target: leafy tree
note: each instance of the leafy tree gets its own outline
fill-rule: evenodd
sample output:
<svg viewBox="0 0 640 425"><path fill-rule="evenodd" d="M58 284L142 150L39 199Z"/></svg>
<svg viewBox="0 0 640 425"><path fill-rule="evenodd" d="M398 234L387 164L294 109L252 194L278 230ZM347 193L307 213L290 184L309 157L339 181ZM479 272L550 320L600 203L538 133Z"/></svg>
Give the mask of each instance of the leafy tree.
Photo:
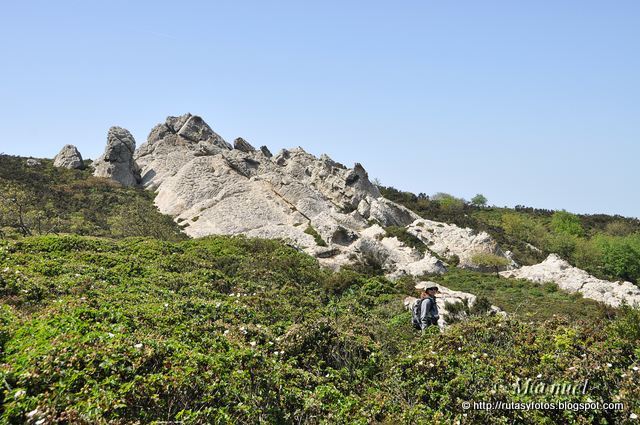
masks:
<svg viewBox="0 0 640 425"><path fill-rule="evenodd" d="M564 210L560 211L557 211L553 214L551 222L551 226L553 230L556 234L566 234L579 237L584 235L584 230L579 217Z"/></svg>
<svg viewBox="0 0 640 425"><path fill-rule="evenodd" d="M478 207L485 207L488 201L486 197L484 195L480 194L476 194L471 200L471 204Z"/></svg>
<svg viewBox="0 0 640 425"><path fill-rule="evenodd" d="M513 238L528 242L537 246L545 244L545 230L541 224L531 217L527 215L518 213L509 212L501 215L501 224L506 234Z"/></svg>
<svg viewBox="0 0 640 425"><path fill-rule="evenodd" d="M452 195L442 192L434 194L431 198L432 200L437 201L441 208L447 211L460 211L464 209L465 203L464 199L455 197Z"/></svg>
<svg viewBox="0 0 640 425"><path fill-rule="evenodd" d="M640 280L640 235L635 235L624 237L614 237L601 235L595 238L595 243L599 248L602 254L602 266L605 273L616 278L637 282Z"/></svg>
<svg viewBox="0 0 640 425"><path fill-rule="evenodd" d="M617 220L608 223L605 228L605 233L614 236L627 236L635 232L635 228L629 222L621 220Z"/></svg>

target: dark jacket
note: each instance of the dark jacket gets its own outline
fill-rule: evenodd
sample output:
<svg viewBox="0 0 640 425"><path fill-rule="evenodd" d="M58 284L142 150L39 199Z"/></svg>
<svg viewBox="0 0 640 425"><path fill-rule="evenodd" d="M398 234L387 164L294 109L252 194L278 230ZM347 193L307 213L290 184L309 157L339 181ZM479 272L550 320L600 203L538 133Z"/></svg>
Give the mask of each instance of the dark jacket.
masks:
<svg viewBox="0 0 640 425"><path fill-rule="evenodd" d="M420 315L420 325L422 330L423 330L430 325L437 325L439 318L439 313L436 298L431 295L422 301Z"/></svg>

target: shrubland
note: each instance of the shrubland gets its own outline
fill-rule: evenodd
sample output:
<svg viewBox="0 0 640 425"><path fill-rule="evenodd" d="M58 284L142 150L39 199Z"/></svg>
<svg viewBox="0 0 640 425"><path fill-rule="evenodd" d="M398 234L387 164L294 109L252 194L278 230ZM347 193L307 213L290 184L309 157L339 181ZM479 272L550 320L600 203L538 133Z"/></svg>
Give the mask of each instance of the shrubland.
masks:
<svg viewBox="0 0 640 425"><path fill-rule="evenodd" d="M26 167L20 158L0 156L0 423L124 424L133 423L296 423L325 424L468 423L491 424L518 423L624 423L640 411L640 312L628 307L615 310L558 290L556 284L541 285L452 267L446 275L420 277L478 295L479 307L461 306L445 332L431 328L423 335L413 329L402 299L413 292L416 279L387 280L373 259L335 272L321 267L316 260L281 241L218 236L189 240L172 220L156 212L151 192L124 188L92 177L90 171L56 170L47 159L38 167ZM599 275L633 275L638 226L634 220L601 216L577 216L534 210L488 208L479 196L472 207L460 199L441 193L436 200L389 190L384 194L430 218L488 231L523 259L533 261L560 246L573 259L598 265ZM464 401L571 402L622 402L626 410L464 410ZM512 386L519 379L551 384L588 382L585 395L518 394ZM384 230L418 249L428 250L401 228L389 227ZM506 311L508 316L482 314L492 304Z"/></svg>
<svg viewBox="0 0 640 425"><path fill-rule="evenodd" d="M470 289L513 314L508 317L476 315L450 326L443 334L433 330L421 336L409 326L410 313L403 308L402 299L414 282L407 278L395 282L349 269L335 272L319 267L316 260L280 242L239 237L212 237L175 243L146 238L111 239L54 235L24 238L2 244L0 251L0 345L0 422L25 423L44 419L48 423L150 423L171 420L187 423L447 423L585 423L622 421L639 408L640 376L638 372L640 321L637 310L605 311L590 302L547 287L465 271L455 271L438 279L455 289ZM589 393L570 398L574 401L596 400L625 402L627 411L465 411L462 401L549 401L552 396L513 394L512 383L517 378L556 382L589 380Z"/></svg>

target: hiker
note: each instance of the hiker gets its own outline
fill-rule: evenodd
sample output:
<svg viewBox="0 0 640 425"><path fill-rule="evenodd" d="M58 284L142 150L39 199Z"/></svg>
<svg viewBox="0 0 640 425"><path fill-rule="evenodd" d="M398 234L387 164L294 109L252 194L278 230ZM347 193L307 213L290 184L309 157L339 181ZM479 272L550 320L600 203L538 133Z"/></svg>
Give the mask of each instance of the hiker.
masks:
<svg viewBox="0 0 640 425"><path fill-rule="evenodd" d="M419 329L423 332L429 325L438 325L439 315L437 303L435 294L440 291L437 286L433 286L423 289L422 291L420 299L415 302L412 312L412 321L415 328Z"/></svg>

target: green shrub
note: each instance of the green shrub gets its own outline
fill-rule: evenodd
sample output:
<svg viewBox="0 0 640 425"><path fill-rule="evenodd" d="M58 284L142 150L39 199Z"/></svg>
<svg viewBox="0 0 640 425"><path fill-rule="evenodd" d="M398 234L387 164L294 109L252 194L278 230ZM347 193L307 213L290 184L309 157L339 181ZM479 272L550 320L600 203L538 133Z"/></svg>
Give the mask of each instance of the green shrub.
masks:
<svg viewBox="0 0 640 425"><path fill-rule="evenodd" d="M304 232L305 233L311 235L314 239L317 245L322 247L326 247L327 246L326 242L322 239L321 235L310 225L308 225Z"/></svg>

